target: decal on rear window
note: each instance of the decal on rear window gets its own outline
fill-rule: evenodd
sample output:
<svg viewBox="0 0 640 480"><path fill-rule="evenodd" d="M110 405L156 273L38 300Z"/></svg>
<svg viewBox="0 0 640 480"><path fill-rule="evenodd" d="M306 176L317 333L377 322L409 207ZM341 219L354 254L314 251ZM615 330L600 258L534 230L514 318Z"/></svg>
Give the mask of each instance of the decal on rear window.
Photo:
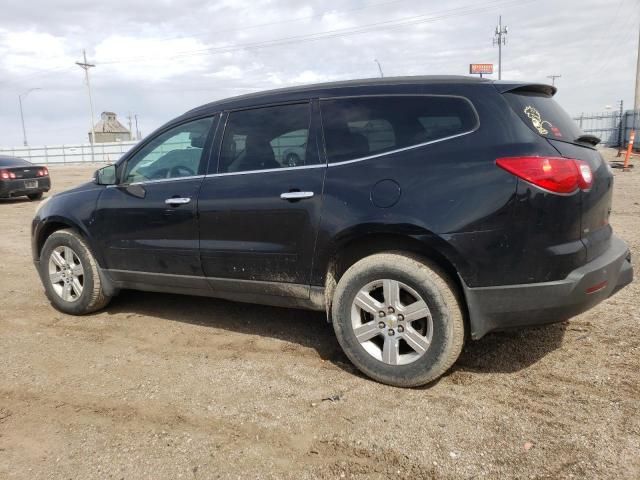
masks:
<svg viewBox="0 0 640 480"><path fill-rule="evenodd" d="M544 127L544 124L546 124L556 133L557 128L553 127L550 121L542 120L542 119L540 114L538 110L532 106L528 106L524 108L524 113L530 118L533 125L540 134L545 135L549 133Z"/></svg>

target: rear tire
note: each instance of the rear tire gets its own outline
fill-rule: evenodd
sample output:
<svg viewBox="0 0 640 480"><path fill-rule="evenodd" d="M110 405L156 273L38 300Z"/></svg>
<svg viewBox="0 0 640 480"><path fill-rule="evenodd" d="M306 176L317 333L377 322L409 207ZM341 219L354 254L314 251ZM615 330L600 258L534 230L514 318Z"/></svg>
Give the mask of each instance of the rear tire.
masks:
<svg viewBox="0 0 640 480"><path fill-rule="evenodd" d="M39 273L44 286L47 297L55 308L62 312L74 315L81 315L93 312L106 306L112 297L105 295L102 285L97 263L86 242L78 233L70 229L63 229L55 232L49 236L45 242L40 256Z"/></svg>
<svg viewBox="0 0 640 480"><path fill-rule="evenodd" d="M28 198L33 201L37 200L41 200L43 197L43 192L40 192L36 193L27 195Z"/></svg>
<svg viewBox="0 0 640 480"><path fill-rule="evenodd" d="M413 387L423 385L436 380L452 366L462 350L465 334L462 305L456 294L456 288L441 269L435 265L400 253L382 253L369 256L357 262L346 271L337 284L332 306L333 324L337 338L345 353L357 368L370 377L382 383L402 387Z"/></svg>

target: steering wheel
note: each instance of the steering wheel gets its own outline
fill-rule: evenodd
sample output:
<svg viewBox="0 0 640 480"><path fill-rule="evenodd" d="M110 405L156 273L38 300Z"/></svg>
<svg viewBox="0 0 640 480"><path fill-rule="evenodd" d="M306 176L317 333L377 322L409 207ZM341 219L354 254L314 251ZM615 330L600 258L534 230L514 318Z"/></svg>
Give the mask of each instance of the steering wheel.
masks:
<svg viewBox="0 0 640 480"><path fill-rule="evenodd" d="M171 168L168 173L167 178L183 177L188 176L194 176L195 172L186 166L178 165Z"/></svg>

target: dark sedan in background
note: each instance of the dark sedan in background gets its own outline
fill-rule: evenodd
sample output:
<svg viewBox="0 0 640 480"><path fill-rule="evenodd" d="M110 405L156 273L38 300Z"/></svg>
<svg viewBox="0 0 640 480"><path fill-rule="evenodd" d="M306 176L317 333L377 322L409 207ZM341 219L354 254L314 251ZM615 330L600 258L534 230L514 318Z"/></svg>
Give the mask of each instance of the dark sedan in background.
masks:
<svg viewBox="0 0 640 480"><path fill-rule="evenodd" d="M43 166L38 166L19 158L0 155L0 198L9 198L22 196L26 196L32 200L37 200L41 199L44 192L50 191L51 185L48 169Z"/></svg>

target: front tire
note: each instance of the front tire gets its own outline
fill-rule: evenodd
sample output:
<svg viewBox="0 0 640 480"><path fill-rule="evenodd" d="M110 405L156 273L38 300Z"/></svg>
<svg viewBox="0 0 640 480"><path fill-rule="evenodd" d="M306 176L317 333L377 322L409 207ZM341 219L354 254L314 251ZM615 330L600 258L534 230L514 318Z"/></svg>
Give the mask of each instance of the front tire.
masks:
<svg viewBox="0 0 640 480"><path fill-rule="evenodd" d="M456 294L456 288L440 268L435 265L398 253L382 253L369 256L357 262L346 271L337 284L332 306L333 324L337 338L345 353L357 368L370 377L382 383L402 387L413 387L423 385L436 380L452 366L461 352L465 336L462 306Z"/></svg>
<svg viewBox="0 0 640 480"><path fill-rule="evenodd" d="M78 233L70 229L56 231L50 235L45 242L40 257L39 272L48 298L54 307L62 312L74 315L81 315L93 312L102 308L107 305L111 297L105 294L102 285L97 263L86 242Z"/></svg>

